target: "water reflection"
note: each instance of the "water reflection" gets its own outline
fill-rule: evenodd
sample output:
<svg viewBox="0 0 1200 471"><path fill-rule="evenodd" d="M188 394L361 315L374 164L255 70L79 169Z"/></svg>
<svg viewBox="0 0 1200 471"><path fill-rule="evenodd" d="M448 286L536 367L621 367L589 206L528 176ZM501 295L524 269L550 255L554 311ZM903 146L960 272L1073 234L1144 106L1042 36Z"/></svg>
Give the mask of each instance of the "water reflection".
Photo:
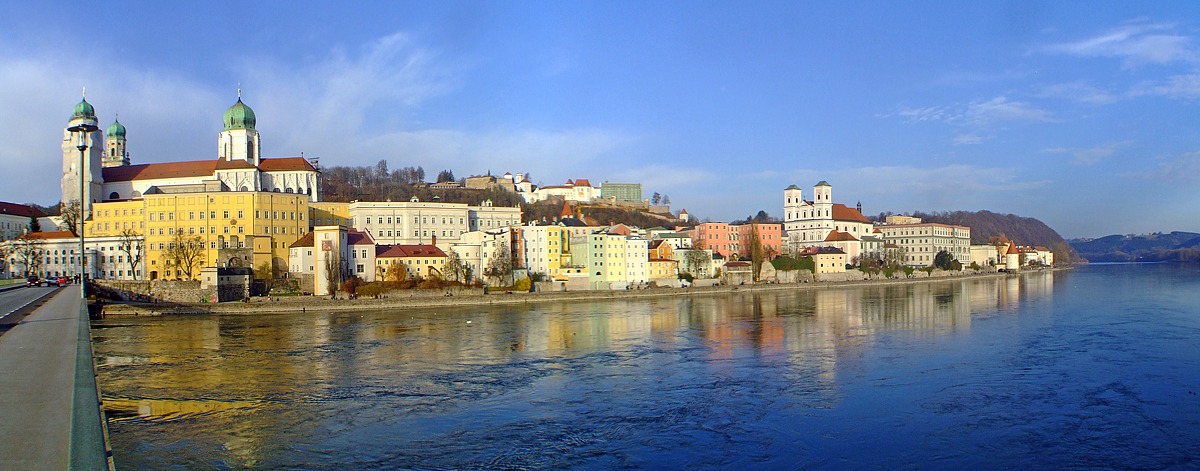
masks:
<svg viewBox="0 0 1200 471"><path fill-rule="evenodd" d="M625 454L641 457L680 452L678 442L685 436L698 448L687 452L687 462L703 465L737 466L726 456L753 456L733 447L745 437L771 436L766 413L837 407L841 397L839 376L881 342L911 344L969 332L975 315L1001 315L1017 306L1053 296L1057 272L976 279L639 300L417 311L241 316L192 316L106 319L94 323L95 348L106 405L119 419L111 429L118 465L135 469L178 467L200 462L221 466L272 467L303 463L372 468L417 463L459 467L477 465L533 440L545 448L570 450L564 461L590 445L635 440ZM481 443L461 443L464 435L479 433L478 426L490 430ZM642 429L654 430L653 436L636 438ZM548 462L553 468L572 462Z"/></svg>

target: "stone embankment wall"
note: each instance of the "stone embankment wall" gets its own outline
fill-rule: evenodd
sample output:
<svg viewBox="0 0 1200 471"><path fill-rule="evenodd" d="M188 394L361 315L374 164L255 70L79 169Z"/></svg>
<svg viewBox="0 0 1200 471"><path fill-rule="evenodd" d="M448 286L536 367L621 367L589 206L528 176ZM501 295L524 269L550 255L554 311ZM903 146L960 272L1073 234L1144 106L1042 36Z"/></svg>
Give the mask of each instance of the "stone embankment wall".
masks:
<svg viewBox="0 0 1200 471"><path fill-rule="evenodd" d="M199 303L222 299L222 293L215 287L202 289L200 281L169 281L163 280L139 281L93 280L89 284L89 289L101 296L116 300L140 302ZM226 299L241 299L242 295L241 289L239 288L231 292L224 293Z"/></svg>

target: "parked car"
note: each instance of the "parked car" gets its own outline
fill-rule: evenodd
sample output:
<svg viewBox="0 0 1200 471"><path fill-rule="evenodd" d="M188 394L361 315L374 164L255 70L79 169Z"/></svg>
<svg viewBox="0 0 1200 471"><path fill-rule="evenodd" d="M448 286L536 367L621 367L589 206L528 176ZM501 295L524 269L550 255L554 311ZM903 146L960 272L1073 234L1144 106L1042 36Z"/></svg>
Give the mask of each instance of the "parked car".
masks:
<svg viewBox="0 0 1200 471"><path fill-rule="evenodd" d="M27 278L26 285L28 287L36 287L40 285L40 280L38 276L32 275Z"/></svg>
<svg viewBox="0 0 1200 471"><path fill-rule="evenodd" d="M57 282L58 286L66 286L70 284L70 282L68 278L64 276L61 276L57 278Z"/></svg>

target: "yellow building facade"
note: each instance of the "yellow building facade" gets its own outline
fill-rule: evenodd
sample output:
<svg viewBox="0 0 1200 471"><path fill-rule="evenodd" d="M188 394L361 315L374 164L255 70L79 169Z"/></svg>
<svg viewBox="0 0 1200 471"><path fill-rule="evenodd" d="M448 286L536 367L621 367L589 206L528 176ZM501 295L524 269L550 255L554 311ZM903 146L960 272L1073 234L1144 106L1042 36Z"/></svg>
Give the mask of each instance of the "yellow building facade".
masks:
<svg viewBox="0 0 1200 471"><path fill-rule="evenodd" d="M159 193L143 195L142 199L97 203L93 204L93 215L87 226L87 236L116 236L129 229L144 237L146 248L144 256L147 278L152 279L172 279L185 277L183 270L165 268L167 252L178 237L200 241L205 249L199 266L258 266L268 261L286 272L289 246L308 231L309 203L307 195L270 192L206 192L202 193ZM245 249L237 260L223 260L220 251L226 249ZM192 279L200 276L198 267L192 272Z"/></svg>

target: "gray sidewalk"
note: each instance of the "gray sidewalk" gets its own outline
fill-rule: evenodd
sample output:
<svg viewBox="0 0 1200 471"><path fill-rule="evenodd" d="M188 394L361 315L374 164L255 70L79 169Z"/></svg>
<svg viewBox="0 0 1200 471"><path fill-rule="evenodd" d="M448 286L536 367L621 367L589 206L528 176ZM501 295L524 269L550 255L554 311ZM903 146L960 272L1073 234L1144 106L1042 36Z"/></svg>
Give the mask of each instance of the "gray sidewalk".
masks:
<svg viewBox="0 0 1200 471"><path fill-rule="evenodd" d="M78 284L61 291L0 338L0 470L60 470L69 469L77 346L81 320Z"/></svg>

